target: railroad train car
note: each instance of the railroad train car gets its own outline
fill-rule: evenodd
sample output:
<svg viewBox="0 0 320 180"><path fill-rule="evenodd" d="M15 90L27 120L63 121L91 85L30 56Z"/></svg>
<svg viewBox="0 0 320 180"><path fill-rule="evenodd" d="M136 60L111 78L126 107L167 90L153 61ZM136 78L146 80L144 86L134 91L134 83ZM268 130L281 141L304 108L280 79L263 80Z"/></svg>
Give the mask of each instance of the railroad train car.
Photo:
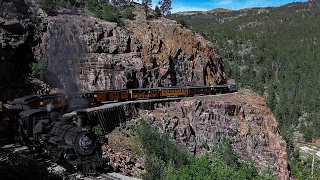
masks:
<svg viewBox="0 0 320 180"><path fill-rule="evenodd" d="M163 87L159 89L160 91L160 97L164 98L165 97L184 97L189 96L189 88L187 87Z"/></svg>
<svg viewBox="0 0 320 180"><path fill-rule="evenodd" d="M213 87L213 94L222 93L220 94L228 93L229 92L229 88L228 85L216 85L214 86Z"/></svg>
<svg viewBox="0 0 320 180"><path fill-rule="evenodd" d="M54 94L46 94L39 96L39 103L40 109L45 109L49 107L47 107L50 103L52 109L56 109L56 111L60 111L64 108L65 104L65 95L62 93L56 93Z"/></svg>
<svg viewBox="0 0 320 180"><path fill-rule="evenodd" d="M129 99L134 100L134 99L147 98L159 98L160 96L160 92L158 88L141 88L137 89L132 89L128 90L129 92Z"/></svg>
<svg viewBox="0 0 320 180"><path fill-rule="evenodd" d="M143 98L149 98L182 97L200 95L211 95L219 93L223 93L234 92L237 90L236 84L230 84L228 85L200 86L177 86L169 87L147 88L129 89L109 90L86 92L82 92L65 94L61 93L38 95L34 95L28 96L13 100L13 101L8 103L13 106L15 106L11 109L21 110L19 111L30 109L42 109L48 108L49 104L54 111L65 112L87 107L99 105L106 101L120 101L133 100Z"/></svg>
<svg viewBox="0 0 320 180"><path fill-rule="evenodd" d="M211 86L196 86L194 87L189 87L189 96L200 95L206 95L215 94L213 90L213 87Z"/></svg>

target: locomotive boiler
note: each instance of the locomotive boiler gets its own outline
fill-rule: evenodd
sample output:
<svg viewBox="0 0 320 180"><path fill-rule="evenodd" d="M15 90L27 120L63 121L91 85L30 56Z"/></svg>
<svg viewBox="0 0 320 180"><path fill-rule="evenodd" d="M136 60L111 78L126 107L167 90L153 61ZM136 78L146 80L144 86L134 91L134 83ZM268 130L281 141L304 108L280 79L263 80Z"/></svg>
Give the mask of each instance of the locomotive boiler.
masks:
<svg viewBox="0 0 320 180"><path fill-rule="evenodd" d="M55 162L62 165L68 164L70 168L73 167L84 174L94 173L102 169L105 163L108 162L108 159L103 159L102 156L101 146L105 142L92 131L90 126L87 126L86 115L84 111L77 111L76 120L70 116L63 116L60 118L56 112L51 112L47 118L45 118L45 112L38 110L27 110L27 112L21 112L20 114L21 118L18 133L24 143L31 149L36 151L40 154L48 156ZM39 114L42 114L42 118L40 118Z"/></svg>

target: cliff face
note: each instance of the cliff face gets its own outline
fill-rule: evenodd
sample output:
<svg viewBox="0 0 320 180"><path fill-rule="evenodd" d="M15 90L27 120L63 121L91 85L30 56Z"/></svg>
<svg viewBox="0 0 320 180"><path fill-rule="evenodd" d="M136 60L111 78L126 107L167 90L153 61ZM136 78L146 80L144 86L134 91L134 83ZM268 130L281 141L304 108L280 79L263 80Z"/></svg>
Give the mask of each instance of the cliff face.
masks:
<svg viewBox="0 0 320 180"><path fill-rule="evenodd" d="M0 2L0 57L0 101L7 100L21 96L30 94L35 87L31 83L26 80L30 71L29 64L34 61L34 47L39 41L45 24L38 15L34 14L32 10L26 2L22 1L14 1L4 0Z"/></svg>
<svg viewBox="0 0 320 180"><path fill-rule="evenodd" d="M153 111L143 110L139 111L140 116L145 118L149 122L158 126L164 132L168 132L175 139L189 148L190 152L196 155L201 155L212 150L211 148L219 141L221 137L226 137L230 139L236 152L238 153L241 160L249 162L252 160L261 171L269 167L279 179L289 179L289 173L287 165L286 144L284 140L279 136L277 123L270 109L267 108L263 98L247 94L239 94L225 95L215 97L211 96L187 98L178 102L172 102L164 104L157 104Z"/></svg>
<svg viewBox="0 0 320 180"><path fill-rule="evenodd" d="M125 88L148 87L175 85L195 85L224 83L225 79L222 70L222 60L209 43L199 36L195 35L190 31L173 21L162 19L147 21L130 21L126 27L120 27L113 23L102 21L96 18L88 17L61 15L49 19L48 30L44 35L41 43L38 48L39 58L48 60L48 66L50 71L60 80L61 84L66 84L68 76L73 79L81 90L93 90Z"/></svg>
<svg viewBox="0 0 320 180"><path fill-rule="evenodd" d="M223 73L222 61L209 42L173 21L163 18L148 21L141 20L126 22L126 27L120 27L115 23L108 22L88 16L70 15L62 15L49 17L31 1L3 1L1 5L2 13L0 18L1 62L0 78L2 82L0 89L1 93L0 100L6 100L25 95L35 93L34 83L28 81L30 71L30 63L43 60L47 66L46 80L50 85L62 89L72 82L76 83L80 90L94 90L179 85L195 85L225 83L225 77Z"/></svg>

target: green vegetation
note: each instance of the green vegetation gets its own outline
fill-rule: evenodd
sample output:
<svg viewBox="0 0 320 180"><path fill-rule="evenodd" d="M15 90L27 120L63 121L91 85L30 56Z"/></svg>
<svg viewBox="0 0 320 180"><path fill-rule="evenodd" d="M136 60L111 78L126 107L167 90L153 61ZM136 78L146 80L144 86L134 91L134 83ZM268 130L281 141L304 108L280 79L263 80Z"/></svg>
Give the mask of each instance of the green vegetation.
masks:
<svg viewBox="0 0 320 180"><path fill-rule="evenodd" d="M149 9L152 5L152 0L142 0L142 3L141 3L144 8L146 19L149 19L148 12L149 14Z"/></svg>
<svg viewBox="0 0 320 180"><path fill-rule="evenodd" d="M30 75L37 78L42 79L43 79L45 74L46 68L46 64L44 60L41 60L34 62L30 64L31 73Z"/></svg>
<svg viewBox="0 0 320 180"><path fill-rule="evenodd" d="M176 22L180 24L184 27L188 27L188 26L184 19L180 17L171 17L171 19L176 21Z"/></svg>
<svg viewBox="0 0 320 180"><path fill-rule="evenodd" d="M156 17L160 17L162 15L161 12L160 7L159 9L158 5L156 5L155 10Z"/></svg>
<svg viewBox="0 0 320 180"><path fill-rule="evenodd" d="M287 143L287 151L290 159L293 155L294 149L292 142L292 133L296 131L303 133L306 140L310 142L313 137L320 138L320 123L318 122L320 114L320 75L319 71L320 67L320 50L319 46L320 42L320 26L319 22L320 14L320 5L319 0L305 3L292 3L288 5L276 8L256 8L237 11L209 14L199 14L180 17L184 19L188 26L193 30L201 33L215 45L224 60L224 70L230 78L234 78L241 87L249 88L266 97L266 102L275 115L279 124L280 133ZM300 168L303 166L296 166Z"/></svg>
<svg viewBox="0 0 320 180"><path fill-rule="evenodd" d="M168 136L170 135L159 133L144 121L142 120L137 128L136 132L138 141L142 146L144 151L147 156L146 171L143 178L146 179L165 179L170 180L181 179L273 179L269 170L259 175L256 168L252 164L248 164L243 162L239 162L236 154L233 149L231 142L227 138L222 138L220 143L213 148L215 150L212 156L208 154L202 157L195 157L188 154L186 149L179 145Z"/></svg>
<svg viewBox="0 0 320 180"><path fill-rule="evenodd" d="M133 13L131 8L128 7L124 9L122 13L124 19L125 18L130 20L134 20L135 15Z"/></svg>
<svg viewBox="0 0 320 180"><path fill-rule="evenodd" d="M165 15L169 15L171 14L172 4L171 6L172 2L171 0L160 0L158 4L160 5L160 8L161 14Z"/></svg>
<svg viewBox="0 0 320 180"><path fill-rule="evenodd" d="M93 12L96 17L107 21L119 23L120 21L120 13L117 8L114 7L106 3L101 3L97 1L99 0L88 0L87 2L87 6L90 11Z"/></svg>
<svg viewBox="0 0 320 180"><path fill-rule="evenodd" d="M56 15L55 6L55 1L53 0L37 0L37 2L39 5L42 10L43 8L43 12L44 10L49 16L52 15Z"/></svg>
<svg viewBox="0 0 320 180"><path fill-rule="evenodd" d="M121 18L122 17L126 19L132 20L134 19L134 15L131 7L127 7L123 9L121 13L120 12L117 8L113 6L106 2L101 2L98 0L37 0L37 2L42 9L49 15L55 15L57 14L56 10L58 5L65 8L70 9L72 14L77 14L78 10L78 8L87 8L98 18L111 22L115 22L121 25L123 25Z"/></svg>
<svg viewBox="0 0 320 180"><path fill-rule="evenodd" d="M315 179L320 179L320 172L319 170L320 166L320 162L317 160L314 161L314 168L313 166L314 171L312 173L312 158L310 157L306 158L308 159L301 160L299 156L299 151L294 151L294 155L292 159L290 164L291 166L293 176L298 180Z"/></svg>
<svg viewBox="0 0 320 180"><path fill-rule="evenodd" d="M211 12L230 12L233 10L222 8L215 8L215 9L208 11Z"/></svg>

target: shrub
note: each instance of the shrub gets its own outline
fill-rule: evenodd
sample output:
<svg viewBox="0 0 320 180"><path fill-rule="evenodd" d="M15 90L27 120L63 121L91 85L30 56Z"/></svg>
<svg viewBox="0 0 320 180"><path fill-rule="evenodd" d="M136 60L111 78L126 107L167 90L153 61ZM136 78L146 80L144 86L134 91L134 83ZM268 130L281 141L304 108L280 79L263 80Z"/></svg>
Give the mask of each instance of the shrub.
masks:
<svg viewBox="0 0 320 180"><path fill-rule="evenodd" d="M152 129L145 121L141 121L139 126L138 127L137 136L148 156L149 155L154 155L160 159L167 163L170 161L172 161L175 167L180 167L187 163L188 161L188 155L186 149L181 146L177 145L176 142L173 141L168 134L161 134L158 132Z"/></svg>
<svg viewBox="0 0 320 180"><path fill-rule="evenodd" d="M60 0L59 3L60 6L62 7L66 7L67 2L64 0Z"/></svg>
<svg viewBox="0 0 320 180"><path fill-rule="evenodd" d="M152 180L163 179L163 176L166 164L163 160L159 159L156 155L153 154L147 157L146 166L146 172L147 173L143 174L143 179L148 180Z"/></svg>
<svg viewBox="0 0 320 180"><path fill-rule="evenodd" d="M106 21L119 23L121 22L120 19L119 15L120 15L119 11L114 7L108 4L104 3L100 3L96 0L88 0L87 2L87 6L91 12L93 12L96 17L102 19Z"/></svg>
<svg viewBox="0 0 320 180"><path fill-rule="evenodd" d="M232 147L230 140L224 138L214 147L215 151L212 155L207 154L202 157L196 157L189 155L185 149L178 145L166 134L159 133L148 124L143 119L137 127L136 133L138 140L140 143L147 156L146 161L146 172L143 177L145 179L169 179L167 180L202 179L274 179L270 174L266 173L259 175L258 172L253 163L248 164L243 162L241 163L237 161L237 156Z"/></svg>
<svg viewBox="0 0 320 180"><path fill-rule="evenodd" d="M46 68L45 61L41 60L30 64L31 74L31 76L36 77L42 79L44 78Z"/></svg>
<svg viewBox="0 0 320 180"><path fill-rule="evenodd" d="M37 0L38 5L39 3L40 8L44 10L49 16L56 15L55 6L55 4L53 0Z"/></svg>
<svg viewBox="0 0 320 180"><path fill-rule="evenodd" d="M125 8L123 11L123 17L130 20L134 20L135 15L133 13L131 8Z"/></svg>
<svg viewBox="0 0 320 180"><path fill-rule="evenodd" d="M180 179L182 180L187 179L244 179L262 179L262 176L259 176L256 169L253 165L248 165L245 163L243 163L239 166L231 165L233 166L228 166L226 162L218 156L206 155L199 158L194 158L189 164L182 167L176 170L170 163L165 169L163 179L177 180Z"/></svg>
<svg viewBox="0 0 320 180"><path fill-rule="evenodd" d="M168 17L173 20L174 20L178 23L182 25L183 27L187 27L187 23L185 21L182 17Z"/></svg>
<svg viewBox="0 0 320 180"><path fill-rule="evenodd" d="M220 142L213 147L213 151L219 156L229 165L233 164L231 163L236 163L238 159L237 155L234 150L230 140L224 137L223 136L220 140Z"/></svg>

